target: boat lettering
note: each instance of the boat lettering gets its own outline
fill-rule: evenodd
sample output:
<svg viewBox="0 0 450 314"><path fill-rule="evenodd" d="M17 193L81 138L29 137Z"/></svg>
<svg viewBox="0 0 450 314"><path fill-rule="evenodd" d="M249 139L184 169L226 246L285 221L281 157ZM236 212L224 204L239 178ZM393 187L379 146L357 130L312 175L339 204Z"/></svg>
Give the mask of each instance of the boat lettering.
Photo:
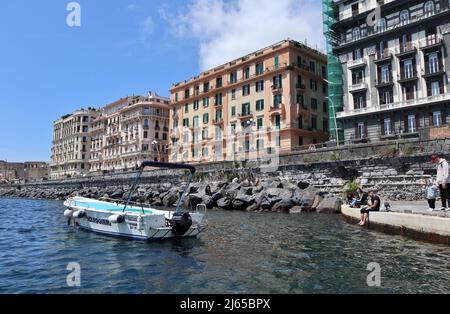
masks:
<svg viewBox="0 0 450 314"><path fill-rule="evenodd" d="M87 216L86 219L87 217L88 222L96 224L111 226L111 224L108 219L103 219L92 217Z"/></svg>

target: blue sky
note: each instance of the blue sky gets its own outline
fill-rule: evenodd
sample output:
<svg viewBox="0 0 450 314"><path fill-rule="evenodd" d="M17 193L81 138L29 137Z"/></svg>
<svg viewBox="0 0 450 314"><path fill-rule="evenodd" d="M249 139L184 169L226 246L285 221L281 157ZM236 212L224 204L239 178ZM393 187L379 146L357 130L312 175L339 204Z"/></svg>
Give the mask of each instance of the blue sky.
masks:
<svg viewBox="0 0 450 314"><path fill-rule="evenodd" d="M17 161L50 161L53 121L64 115L82 107L99 107L126 95L144 94L151 90L168 97L168 90L173 83L190 78L202 70L225 62L288 37L301 41L308 39L308 45L322 47L320 0L281 0L277 1L261 0L168 0L164 1L148 0L78 0L81 7L81 27L70 28L66 23L66 5L71 1L59 0L16 0L1 2L0 7L0 134L0 160ZM278 14L280 25L275 26L262 17Z"/></svg>

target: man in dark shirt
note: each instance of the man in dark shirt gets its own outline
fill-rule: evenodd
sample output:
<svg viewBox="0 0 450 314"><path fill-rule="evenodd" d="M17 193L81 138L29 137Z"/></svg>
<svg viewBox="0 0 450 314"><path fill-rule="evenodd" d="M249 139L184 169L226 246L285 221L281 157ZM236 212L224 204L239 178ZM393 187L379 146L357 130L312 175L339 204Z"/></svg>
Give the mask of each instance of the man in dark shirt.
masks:
<svg viewBox="0 0 450 314"><path fill-rule="evenodd" d="M359 225L363 226L367 223L369 216L369 212L374 211L379 211L381 202L379 197L378 197L374 191L369 192L370 201L371 199L370 205L363 207L360 212L361 212L361 219L359 223Z"/></svg>

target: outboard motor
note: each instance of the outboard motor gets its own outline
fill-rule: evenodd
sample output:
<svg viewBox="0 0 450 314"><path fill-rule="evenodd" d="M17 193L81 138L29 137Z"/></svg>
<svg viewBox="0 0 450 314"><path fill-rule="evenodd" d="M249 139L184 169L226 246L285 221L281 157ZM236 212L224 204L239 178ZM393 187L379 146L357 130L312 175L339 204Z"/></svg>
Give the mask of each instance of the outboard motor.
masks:
<svg viewBox="0 0 450 314"><path fill-rule="evenodd" d="M192 225L192 218L190 214L186 212L185 213L179 212L175 212L173 215L171 222L170 220L170 225L172 229L172 232L175 236L180 237L184 235L189 229Z"/></svg>

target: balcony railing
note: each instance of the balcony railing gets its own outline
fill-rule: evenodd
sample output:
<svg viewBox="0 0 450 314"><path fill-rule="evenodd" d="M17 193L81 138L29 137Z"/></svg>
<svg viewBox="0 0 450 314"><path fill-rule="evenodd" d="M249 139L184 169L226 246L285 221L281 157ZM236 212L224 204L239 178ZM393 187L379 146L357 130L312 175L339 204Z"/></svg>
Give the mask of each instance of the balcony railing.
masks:
<svg viewBox="0 0 450 314"><path fill-rule="evenodd" d="M388 77L376 79L375 81L375 85L376 87L380 87L393 84L394 83L392 73L390 73Z"/></svg>
<svg viewBox="0 0 450 314"><path fill-rule="evenodd" d="M363 82L359 82L361 83L358 83L351 85L348 87L350 93L351 92L361 91L367 89L368 89L368 87L367 83Z"/></svg>
<svg viewBox="0 0 450 314"><path fill-rule="evenodd" d="M375 61L378 62L388 60L392 58L392 52L390 50L386 49L382 51L377 51L375 55Z"/></svg>
<svg viewBox="0 0 450 314"><path fill-rule="evenodd" d="M405 70L402 70L400 74L399 76L398 74L398 81L400 82L404 82L418 79L417 71L418 70L414 69L411 71L405 72Z"/></svg>
<svg viewBox="0 0 450 314"><path fill-rule="evenodd" d="M440 94L440 95L421 98L410 100L404 100L384 105L375 105L368 107L359 109L349 110L343 111L336 114L337 118L342 118L360 114L367 114L376 113L380 111L389 110L402 109L408 107L412 107L424 105L428 105L435 102L439 102L446 101L450 100L450 92L445 94Z"/></svg>
<svg viewBox="0 0 450 314"><path fill-rule="evenodd" d="M359 66L364 66L368 63L367 62L365 58L358 58L360 59L353 60L349 60L347 63L347 68L351 69L352 68L361 67Z"/></svg>
<svg viewBox="0 0 450 314"><path fill-rule="evenodd" d="M450 8L442 6L440 9L435 9L434 11L425 13L420 13L412 18L408 21L400 21L396 23L386 27L382 29L375 27L372 29L368 29L365 34L360 36L356 38L342 39L340 43L342 45L347 44L371 37L375 35L384 33L407 25L411 25L422 22L427 19L431 18L434 16L450 11ZM352 13L348 13L340 15L340 20L348 19L352 17ZM360 12L365 11L364 9Z"/></svg>
<svg viewBox="0 0 450 314"><path fill-rule="evenodd" d="M400 44L400 48L396 48L396 56L400 56L409 54L416 53L417 51L417 47L413 43L409 42L405 44Z"/></svg>
<svg viewBox="0 0 450 314"><path fill-rule="evenodd" d="M426 38L419 41L419 46L422 50L431 48L436 47L440 47L440 44L441 46L443 41L443 37L441 34L437 34L435 35L429 36Z"/></svg>

